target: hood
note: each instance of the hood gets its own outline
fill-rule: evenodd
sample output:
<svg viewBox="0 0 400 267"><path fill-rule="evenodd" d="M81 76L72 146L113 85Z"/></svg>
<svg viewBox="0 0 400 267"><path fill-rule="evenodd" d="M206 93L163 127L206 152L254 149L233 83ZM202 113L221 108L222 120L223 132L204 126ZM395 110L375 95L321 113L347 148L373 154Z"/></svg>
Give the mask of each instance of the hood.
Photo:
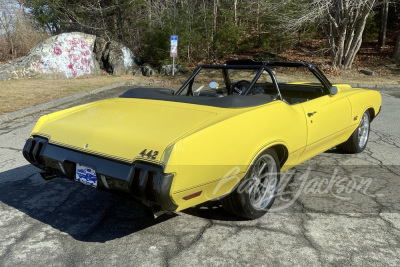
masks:
<svg viewBox="0 0 400 267"><path fill-rule="evenodd" d="M101 101L87 105L51 114L39 120L32 134L47 137L50 143L82 151L128 162L132 162L136 159L142 159L159 163L164 150L183 135L216 115L215 111L210 111L202 106L163 101L136 99L113 98L109 100Z"/></svg>

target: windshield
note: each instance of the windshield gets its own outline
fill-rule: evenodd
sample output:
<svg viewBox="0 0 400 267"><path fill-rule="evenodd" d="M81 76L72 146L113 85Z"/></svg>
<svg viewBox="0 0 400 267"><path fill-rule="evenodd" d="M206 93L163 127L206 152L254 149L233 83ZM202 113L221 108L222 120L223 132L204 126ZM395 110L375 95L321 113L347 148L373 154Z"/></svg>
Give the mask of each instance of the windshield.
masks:
<svg viewBox="0 0 400 267"><path fill-rule="evenodd" d="M220 68L216 67L210 68L204 67L199 69L197 73L176 93L180 95L205 96L217 96L242 95L246 93L251 95L265 93L260 88L267 85L274 87L272 77L263 67L247 68ZM251 85L252 90L247 92Z"/></svg>

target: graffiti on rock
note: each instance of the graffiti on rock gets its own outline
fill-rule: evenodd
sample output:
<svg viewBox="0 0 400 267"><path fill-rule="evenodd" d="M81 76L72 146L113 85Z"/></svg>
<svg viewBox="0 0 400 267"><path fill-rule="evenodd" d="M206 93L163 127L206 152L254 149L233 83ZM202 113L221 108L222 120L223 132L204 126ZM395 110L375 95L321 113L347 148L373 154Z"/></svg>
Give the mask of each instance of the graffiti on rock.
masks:
<svg viewBox="0 0 400 267"><path fill-rule="evenodd" d="M36 68L46 73L60 72L64 73L67 78L76 77L89 74L94 66L93 58L92 56L93 44L89 44L85 39L78 35L74 34L60 34L47 51L43 51L39 64L36 64Z"/></svg>

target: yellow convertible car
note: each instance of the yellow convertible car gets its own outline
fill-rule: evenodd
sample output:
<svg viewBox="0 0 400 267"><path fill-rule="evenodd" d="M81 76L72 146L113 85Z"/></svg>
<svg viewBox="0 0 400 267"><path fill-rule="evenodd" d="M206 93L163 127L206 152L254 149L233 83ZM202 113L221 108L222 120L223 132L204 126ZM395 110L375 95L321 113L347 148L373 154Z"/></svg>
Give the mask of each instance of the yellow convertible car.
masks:
<svg viewBox="0 0 400 267"><path fill-rule="evenodd" d="M203 65L196 68L192 75L177 91L163 88L138 88L128 90L119 97L82 105L43 116L39 119L23 149L23 155L32 164L44 170L41 176L45 179L63 176L99 189L117 192L124 192L139 199L148 206L169 212L179 211L213 199L220 199L225 208L238 216L253 219L264 215L274 202L281 172L297 165L335 146L350 153L362 152L367 144L371 122L379 113L381 105L381 95L377 91L354 88L345 84L332 85L319 69L311 64L291 62L259 62L248 60L230 61L223 65Z"/></svg>

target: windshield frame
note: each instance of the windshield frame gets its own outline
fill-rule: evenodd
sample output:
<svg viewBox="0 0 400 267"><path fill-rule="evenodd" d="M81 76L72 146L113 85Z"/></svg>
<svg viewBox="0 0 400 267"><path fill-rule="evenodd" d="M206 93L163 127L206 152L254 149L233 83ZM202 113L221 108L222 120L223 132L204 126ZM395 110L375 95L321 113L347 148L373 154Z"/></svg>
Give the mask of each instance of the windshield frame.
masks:
<svg viewBox="0 0 400 267"><path fill-rule="evenodd" d="M332 86L330 82L327 78L317 66L308 63L296 62L286 62L272 61L258 62L250 60L239 60L235 61L228 61L227 64L221 65L200 65L194 70L192 74L180 88L176 91L175 95L180 95L188 85L187 96L193 96L192 86L195 78L199 72L203 69L219 69L223 70L234 69L250 69L259 70L251 82L244 91L238 94L246 96L249 94L259 78L265 70L271 77L272 82L277 92L277 98L283 101L283 98L280 91L278 82L274 73L269 67L292 67L290 68L306 67L320 82L324 89L327 94L330 94L330 90ZM223 71L224 79L227 84L230 82L227 73L227 71Z"/></svg>
<svg viewBox="0 0 400 267"><path fill-rule="evenodd" d="M196 68L193 73L189 78L180 88L174 95L180 95L185 89L188 85L187 95L193 95L192 88L193 83L195 78L199 72L203 69L219 69L223 70L234 69L251 69L258 70L257 74L254 77L250 83L244 91L237 95L242 95L246 96L250 93L252 88L264 71L266 71L270 76L278 95L278 99L282 100L282 98L275 75L273 74L272 70L264 66L252 65L247 66L239 65L201 65ZM224 75L224 79L227 80L228 78L225 70Z"/></svg>

